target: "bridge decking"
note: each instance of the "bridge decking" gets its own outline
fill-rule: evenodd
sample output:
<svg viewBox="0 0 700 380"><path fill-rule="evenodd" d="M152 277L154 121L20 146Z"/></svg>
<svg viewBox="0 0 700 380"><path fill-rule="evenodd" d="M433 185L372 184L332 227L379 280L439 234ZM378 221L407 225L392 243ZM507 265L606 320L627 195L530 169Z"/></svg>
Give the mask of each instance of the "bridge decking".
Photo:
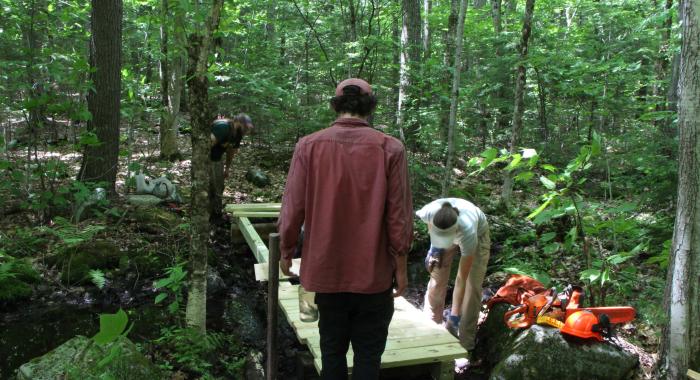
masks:
<svg viewBox="0 0 700 380"><path fill-rule="evenodd" d="M441 380L452 379L454 375L454 359L466 356L467 352L461 347L458 341L443 328L431 321L419 310L402 297L397 297L395 301L395 312L390 326L386 349L382 357L382 368L387 368L426 364L433 364L433 377ZM258 262L255 266L256 279L263 281L267 280L268 249L251 222L250 218L267 218L279 216L280 203L269 203L267 204L238 204L226 206L226 211L233 215L242 234ZM298 286L285 281L279 281L279 305L300 342L308 347L313 356L316 370L320 372L321 366L321 355L317 322L302 322L299 318ZM351 373L353 353L351 348L347 355L349 370ZM300 266L300 260L295 260L294 267ZM285 280L286 276L280 275L280 280Z"/></svg>

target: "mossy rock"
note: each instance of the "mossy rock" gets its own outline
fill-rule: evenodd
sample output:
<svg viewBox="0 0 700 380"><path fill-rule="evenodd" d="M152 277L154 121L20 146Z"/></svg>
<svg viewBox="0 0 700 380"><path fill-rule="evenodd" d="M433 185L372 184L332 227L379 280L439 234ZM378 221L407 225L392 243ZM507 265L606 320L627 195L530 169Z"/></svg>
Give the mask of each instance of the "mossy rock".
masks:
<svg viewBox="0 0 700 380"><path fill-rule="evenodd" d="M247 171L245 176L246 180L250 182L256 186L261 188L270 185L271 181L268 175L263 171L259 168L251 168Z"/></svg>
<svg viewBox="0 0 700 380"><path fill-rule="evenodd" d="M90 283L88 272L92 269L96 269L105 270L118 268L120 258L123 254L117 246L113 242L106 240L94 240L81 243L74 247L67 247L47 260L49 264L58 267L61 271L61 279L65 284L86 283Z"/></svg>
<svg viewBox="0 0 700 380"><path fill-rule="evenodd" d="M475 356L483 358L492 369L489 379L496 380L520 379L527 380L593 379L608 380L626 379L639 363L637 355L626 352L611 344L598 342L568 342L556 328L534 325L526 329L508 329L503 320L503 316L509 305L502 303L493 306L486 320L479 329Z"/></svg>
<svg viewBox="0 0 700 380"><path fill-rule="evenodd" d="M32 284L40 282L40 277L38 273L27 260L15 260L4 264L9 267L9 271L4 275L0 274L0 302L6 302L11 303L30 298L32 294Z"/></svg>
<svg viewBox="0 0 700 380"><path fill-rule="evenodd" d="M149 380L162 378L160 371L145 357L140 353L135 345L127 338L121 337L114 342L103 346L96 343L91 339L83 336L76 336L45 355L31 360L20 367L17 372L17 380L91 379L112 379Z"/></svg>
<svg viewBox="0 0 700 380"><path fill-rule="evenodd" d="M166 233L172 233L182 222L179 216L167 210L159 208L143 208L139 207L134 209L131 214L132 219L136 222L137 228L139 231L151 234L160 235Z"/></svg>

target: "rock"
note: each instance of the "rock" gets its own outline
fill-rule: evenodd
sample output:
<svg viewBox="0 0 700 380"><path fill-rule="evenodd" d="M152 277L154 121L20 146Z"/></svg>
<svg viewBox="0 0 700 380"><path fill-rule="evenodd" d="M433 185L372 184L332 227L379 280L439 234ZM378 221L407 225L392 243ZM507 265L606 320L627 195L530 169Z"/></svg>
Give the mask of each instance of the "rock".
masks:
<svg viewBox="0 0 700 380"><path fill-rule="evenodd" d="M246 302L240 299L233 299L227 307L223 316L225 320L232 324L233 328L239 333L241 341L255 347L262 346L266 338L265 333L266 329L261 317L256 312L253 306Z"/></svg>
<svg viewBox="0 0 700 380"><path fill-rule="evenodd" d="M181 221L181 219L175 214L169 211L159 208L137 208L132 211L131 215L138 226L139 231L157 235L160 239L162 233L170 233L177 228Z"/></svg>
<svg viewBox="0 0 700 380"><path fill-rule="evenodd" d="M17 380L40 380L92 378L100 378L146 380L162 378L160 371L142 355L131 341L124 337L120 337L115 342L102 346L96 343L90 338L82 336L76 336L47 354L34 359L22 365L17 372ZM113 349L118 351L111 360L108 359ZM103 366L98 364L104 360L110 360Z"/></svg>
<svg viewBox="0 0 700 380"><path fill-rule="evenodd" d="M250 168L247 172L245 176L246 180L258 187L264 187L270 185L271 181L265 172L258 168Z"/></svg>
<svg viewBox="0 0 700 380"><path fill-rule="evenodd" d="M0 302L6 302L11 303L22 300L28 299L32 294L32 285L40 282L40 277L37 271L33 269L32 265L27 260L15 260L4 262L0 258ZM2 275L4 270L6 275Z"/></svg>
<svg viewBox="0 0 700 380"><path fill-rule="evenodd" d="M535 325L527 329L517 330L509 329L503 321L503 316L509 305L502 303L492 307L486 320L479 329L475 356L483 359L492 369L490 379L494 380L517 379L555 380L568 379L589 379L610 380L625 379L638 364L638 356L621 350L610 343L593 342L589 343L576 343L565 340L559 331L553 327Z"/></svg>
<svg viewBox="0 0 700 380"><path fill-rule="evenodd" d="M55 266L61 270L61 278L64 283L69 284L74 284L78 283L87 284L91 283L88 274L91 269L113 269L118 268L120 257L122 254L117 246L112 241L98 239L90 241L83 242L73 247L67 247L54 256L47 258L47 263L51 266Z"/></svg>
<svg viewBox="0 0 700 380"><path fill-rule="evenodd" d="M126 196L127 202L131 204L136 206L149 207L157 205L164 201L160 198L154 195L144 194L132 194Z"/></svg>
<svg viewBox="0 0 700 380"><path fill-rule="evenodd" d="M217 270L208 265L207 270L207 294L210 295L221 293L226 290L226 285L224 281Z"/></svg>
<svg viewBox="0 0 700 380"><path fill-rule="evenodd" d="M263 363L263 356L261 352L255 351L250 351L246 357L245 374L245 380L263 380L266 378Z"/></svg>

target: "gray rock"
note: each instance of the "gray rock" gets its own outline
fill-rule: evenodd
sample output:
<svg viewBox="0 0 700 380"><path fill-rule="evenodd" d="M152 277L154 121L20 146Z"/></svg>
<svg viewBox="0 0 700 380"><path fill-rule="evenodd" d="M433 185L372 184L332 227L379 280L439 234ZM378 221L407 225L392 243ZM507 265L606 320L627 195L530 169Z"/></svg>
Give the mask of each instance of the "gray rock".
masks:
<svg viewBox="0 0 700 380"><path fill-rule="evenodd" d="M154 206L160 204L164 200L154 195L142 194L134 194L128 195L126 197L128 203L138 206Z"/></svg>
<svg viewBox="0 0 700 380"><path fill-rule="evenodd" d="M47 354L31 360L20 367L17 372L16 380L46 380L84 378L100 378L144 380L159 379L161 375L160 371L138 351L136 346L129 340L123 337L118 338L115 342L102 346L96 343L90 338L82 336L76 336ZM115 351L117 355L110 355Z"/></svg>
<svg viewBox="0 0 700 380"><path fill-rule="evenodd" d="M253 184L258 187L264 187L270 185L271 181L267 174L259 168L250 168L246 173L245 177L247 181L251 182Z"/></svg>
<svg viewBox="0 0 700 380"><path fill-rule="evenodd" d="M494 380L519 379L525 380L532 379L540 380L583 379L615 380L626 378L638 366L638 356L624 351L609 343L591 342L587 343L566 341L557 328L535 325L527 329L515 330L509 329L503 321L503 315L508 308L508 304L498 304L493 307L484 323L479 329L476 356L481 357L493 368L489 379Z"/></svg>

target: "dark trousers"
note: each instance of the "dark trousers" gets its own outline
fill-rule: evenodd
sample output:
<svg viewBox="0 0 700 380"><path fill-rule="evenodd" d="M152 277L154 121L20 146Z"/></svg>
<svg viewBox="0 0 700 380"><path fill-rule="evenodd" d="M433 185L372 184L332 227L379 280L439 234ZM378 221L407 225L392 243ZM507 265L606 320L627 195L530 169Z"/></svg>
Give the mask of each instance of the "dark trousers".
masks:
<svg viewBox="0 0 700 380"><path fill-rule="evenodd" d="M394 302L391 289L383 292L374 294L340 293L317 293L315 299L319 312L319 322L320 344L322 356L322 364L321 379L328 380L347 379L348 371L346 357L350 342L354 351L353 371L353 379L366 380L378 379L382 355L384 351L388 334L388 328L394 312Z"/></svg>

